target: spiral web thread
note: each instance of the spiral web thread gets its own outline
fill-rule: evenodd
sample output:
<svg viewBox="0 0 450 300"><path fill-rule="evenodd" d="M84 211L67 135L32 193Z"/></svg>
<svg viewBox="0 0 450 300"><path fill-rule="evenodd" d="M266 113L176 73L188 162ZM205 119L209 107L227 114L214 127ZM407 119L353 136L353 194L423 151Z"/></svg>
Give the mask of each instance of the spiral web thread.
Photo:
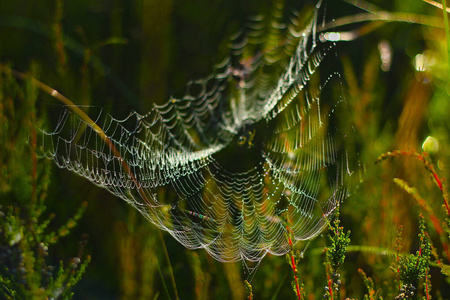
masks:
<svg viewBox="0 0 450 300"><path fill-rule="evenodd" d="M267 253L282 255L290 250L286 237L287 223L296 241L310 239L320 233L338 203L345 197L347 170L344 134L340 133L336 124L336 112L344 106L342 99L332 100L333 88L340 85L339 73L331 72L325 79L319 69L334 46L317 40L316 27L319 10L318 5L311 20L302 29L297 16L288 26L281 23L282 13L281 7L268 19L258 17L251 21L248 32L237 35L231 42L232 54L207 78L189 83L184 97L170 99L165 105L156 106L144 116L133 111L126 119L118 120L100 109L90 108L90 116L104 132L107 142L98 128L71 111L69 107L63 107L55 130L42 134L42 149L59 167L71 170L129 203L151 222L168 233L189 249L204 249L217 260L225 262L239 261L259 263Z"/></svg>

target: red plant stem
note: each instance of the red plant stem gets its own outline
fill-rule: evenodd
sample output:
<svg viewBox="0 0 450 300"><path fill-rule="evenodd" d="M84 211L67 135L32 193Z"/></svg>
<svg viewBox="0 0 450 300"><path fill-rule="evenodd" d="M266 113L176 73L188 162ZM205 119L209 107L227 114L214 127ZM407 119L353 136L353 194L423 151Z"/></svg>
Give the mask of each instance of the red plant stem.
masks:
<svg viewBox="0 0 450 300"><path fill-rule="evenodd" d="M289 226L286 227L287 231L288 242L291 249L290 255L291 261L291 266L294 274L294 278L296 286L296 292L298 299L299 300L301 300L300 288L299 287L297 273L297 269L293 252L293 243L290 237L290 233L291 233Z"/></svg>
<svg viewBox="0 0 450 300"><path fill-rule="evenodd" d="M424 163L426 169L430 172L431 172L434 178L436 183L438 186L440 190L443 195L443 198L444 204L446 208L447 215L450 216L450 208L447 199L446 191L445 191L443 183L443 179L442 181L437 174L434 169L434 166L426 161L425 159L422 159ZM426 155L426 153L423 154ZM421 156L418 154L417 154L417 155Z"/></svg>
<svg viewBox="0 0 450 300"><path fill-rule="evenodd" d="M433 210L429 204L422 198L411 188L405 183L401 180L400 180L405 191L412 195L413 197L422 208L423 210L427 212L435 230L439 236L441 240L444 250L445 254L450 261L450 252L447 244L444 238L445 236L443 227L442 227L438 218L435 214ZM398 183L399 180L395 181Z"/></svg>
<svg viewBox="0 0 450 300"><path fill-rule="evenodd" d="M425 287L426 299L429 300L430 300L429 290L428 283L428 271L427 269L425 276Z"/></svg>
<svg viewBox="0 0 450 300"><path fill-rule="evenodd" d="M301 300L301 296L299 287L298 280L296 273L297 270L296 269L295 260L293 255L291 252L291 259L292 267L294 272L294 276L296 287L296 291L298 299Z"/></svg>
<svg viewBox="0 0 450 300"><path fill-rule="evenodd" d="M420 247L419 250L419 254L417 258L416 265L415 263L415 268L417 268L419 261L420 258L422 254L422 247Z"/></svg>
<svg viewBox="0 0 450 300"><path fill-rule="evenodd" d="M395 150L391 151L382 154L378 158L375 163L377 163L389 157L395 157L399 155L412 156L419 160L423 163L425 168L432 174L434 181L442 193L443 195L443 199L447 214L447 216L450 216L450 207L448 201L448 197L443 181L437 174L434 169L434 166L425 158L429 156L424 151L422 155L414 151Z"/></svg>
<svg viewBox="0 0 450 300"><path fill-rule="evenodd" d="M443 198L444 204L446 208L447 215L450 216L450 208L447 200L446 191L444 190L443 179L442 181L436 172L435 173L434 166L426 160L427 155L424 151L423 156L417 153L413 152L412 155L413 155L423 162L425 167L433 176L438 187L443 195Z"/></svg>
<svg viewBox="0 0 450 300"><path fill-rule="evenodd" d="M443 188L442 183L436 173L433 173L435 180L436 180L439 187L442 192L443 190Z"/></svg>
<svg viewBox="0 0 450 300"><path fill-rule="evenodd" d="M332 284L333 280L330 278L329 273L328 271L327 274L327 280L330 296L330 300L333 300L333 293Z"/></svg>

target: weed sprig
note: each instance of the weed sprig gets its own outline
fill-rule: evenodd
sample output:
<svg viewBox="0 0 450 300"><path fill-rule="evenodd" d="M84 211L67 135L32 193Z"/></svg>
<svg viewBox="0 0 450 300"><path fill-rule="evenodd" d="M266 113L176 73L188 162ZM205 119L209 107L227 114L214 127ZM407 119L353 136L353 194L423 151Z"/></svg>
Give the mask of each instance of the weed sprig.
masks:
<svg viewBox="0 0 450 300"><path fill-rule="evenodd" d="M299 250L295 254L293 249L294 247L293 240L294 238L293 233L289 226L287 224L286 229L286 237L288 241L291 250L286 254L286 258L293 272L294 279L292 282L292 286L294 291L296 295L299 300L304 299L305 299L306 295L305 294L304 288L300 286L299 281L298 274L298 270L297 266L301 258L301 254Z"/></svg>
<svg viewBox="0 0 450 300"><path fill-rule="evenodd" d="M420 216L420 221L419 228L420 232L418 236L420 240L419 250L414 254L400 256L399 254L397 256L395 269L398 275L399 283L399 293L395 299L410 299L416 293L418 281L424 277L425 277L425 285L426 293L429 297L430 287L427 282L430 264L431 250L431 242L425 228L425 222L423 216ZM401 251L401 231L400 229L397 241L398 253Z"/></svg>
<svg viewBox="0 0 450 300"><path fill-rule="evenodd" d="M332 300L335 299L339 299L339 292L341 284L341 276L337 269L344 263L346 250L350 242L350 231L344 232L343 226L340 226L339 212L339 208L338 208L333 222L328 222L329 231L328 238L330 245L325 248L326 258L325 264L327 277L327 285L325 288L324 298Z"/></svg>
<svg viewBox="0 0 450 300"><path fill-rule="evenodd" d="M375 162L376 164L390 157L407 156L413 157L423 163L423 165L428 172L433 181L438 187L442 193L445 210L448 218L450 215L450 209L448 196L448 192L444 181L438 174L435 170L434 166L431 161L427 153L426 152L420 153L415 151L393 150L395 151L390 151L383 154L379 156Z"/></svg>
<svg viewBox="0 0 450 300"><path fill-rule="evenodd" d="M0 79L0 118L2 125L9 127L1 129L0 140L2 147L0 151L0 180L1 184L0 193L1 204L0 209L0 299L68 299L72 297L71 289L82 277L90 260L90 256L83 256L84 243L81 244L79 253L65 264L61 260L58 267L52 264L49 258L50 246L56 243L63 237L69 234L76 225L86 208L87 203L83 202L73 216L64 225L53 231L49 229L50 225L55 218L55 213L45 217L47 192L50 181L49 177L50 170L45 163L38 163L36 152L36 136L35 127L38 120L35 107L36 89L30 82L24 82L25 88L15 81L10 74L1 74ZM2 92L11 88L16 91L15 98ZM13 101L22 100L21 106ZM26 142L25 136L29 136L29 145Z"/></svg>

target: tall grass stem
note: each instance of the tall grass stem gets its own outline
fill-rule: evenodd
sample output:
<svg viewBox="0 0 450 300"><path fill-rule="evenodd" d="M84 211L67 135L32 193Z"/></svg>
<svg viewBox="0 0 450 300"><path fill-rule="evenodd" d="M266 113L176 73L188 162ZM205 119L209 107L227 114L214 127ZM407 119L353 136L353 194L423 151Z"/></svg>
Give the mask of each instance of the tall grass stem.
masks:
<svg viewBox="0 0 450 300"><path fill-rule="evenodd" d="M449 78L448 77L449 84L450 82L450 37L449 24L448 17L446 0L442 0L442 4L443 10L442 8L446 35L447 47L447 53Z"/></svg>

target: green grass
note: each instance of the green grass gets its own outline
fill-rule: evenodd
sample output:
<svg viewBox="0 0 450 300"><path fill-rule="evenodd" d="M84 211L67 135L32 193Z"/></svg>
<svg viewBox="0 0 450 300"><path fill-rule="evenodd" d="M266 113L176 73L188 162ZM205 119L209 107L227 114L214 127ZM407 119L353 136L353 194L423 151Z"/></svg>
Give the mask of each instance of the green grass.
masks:
<svg viewBox="0 0 450 300"><path fill-rule="evenodd" d="M347 137L348 151L356 163L349 196L340 207L339 219L329 221L332 228L308 243L298 243L286 257L266 256L251 278L247 278L240 263L223 264L214 260L203 250L188 250L144 219L125 203L74 175L53 166L47 160L36 158L32 141L37 129L55 121L59 111L58 101L50 95L54 88L76 104L100 106L113 115L124 116L133 108L145 113L155 101L159 103L183 88L186 81L209 74L215 61L227 51L227 36L242 26L249 16L256 13L268 13L275 1L231 1L227 4L211 1L197 1L190 6L179 1L170 1L170 5L141 8L138 4L110 1L103 7L90 3L56 1L58 5L8 2L0 3L0 60L2 67L0 112L0 196L1 212L0 253L9 251L25 253L25 275L16 275L22 261L7 262L16 265L15 273L2 267L1 283L3 295L24 299L37 298L62 288L68 297L73 290L75 299L282 299L382 299L405 298L413 285L415 294L411 299L446 299L450 288L448 195L445 178L449 178L450 162L450 126L448 122L449 101L447 92L450 64L448 15L443 1L443 18L440 10L421 1L398 1L372 1L390 13L385 21L375 21L361 24L351 17L342 29L356 32L359 36L353 41L340 43L336 48L336 61L340 65L346 109L339 117L339 127L354 127L354 134ZM327 1L327 20L357 15L362 11L340 1ZM392 62L389 70L382 72L379 48L380 41L390 42ZM440 145L436 152L425 154L420 147L429 135L435 137ZM417 54L428 55L430 64L422 71L416 70L414 64ZM286 13L292 5L309 15L310 8L286 1ZM40 269L54 269L53 277L39 275ZM21 71L22 80L13 77L9 69ZM417 24L403 22L409 17L413 20L426 20ZM50 250L39 252L41 242ZM154 58L164 52L160 61Z"/></svg>
<svg viewBox="0 0 450 300"><path fill-rule="evenodd" d="M448 59L449 75L449 81L450 79L450 32L449 27L448 16L446 0L443 0L442 3L442 7L443 17L445 28L447 44L447 55Z"/></svg>

